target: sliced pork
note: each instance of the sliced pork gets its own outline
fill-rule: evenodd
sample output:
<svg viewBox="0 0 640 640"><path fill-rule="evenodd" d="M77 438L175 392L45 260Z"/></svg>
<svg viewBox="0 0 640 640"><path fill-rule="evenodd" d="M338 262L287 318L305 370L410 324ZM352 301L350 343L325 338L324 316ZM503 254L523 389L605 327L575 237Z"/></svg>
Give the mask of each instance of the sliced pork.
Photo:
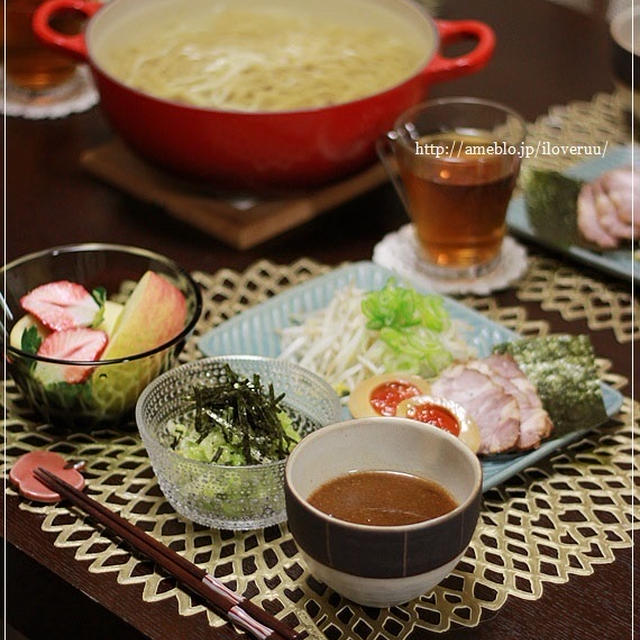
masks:
<svg viewBox="0 0 640 640"><path fill-rule="evenodd" d="M553 427L550 417L543 407L535 387L522 371L514 359L509 355L502 355L494 354L483 360L489 368L493 375L492 379L500 385L516 399L520 412L520 435L516 446L520 449L527 449L539 446L541 440L549 436Z"/></svg>
<svg viewBox="0 0 640 640"><path fill-rule="evenodd" d="M637 224L633 225L633 215L634 209L640 212L640 193L636 195L632 199L627 191L610 191L608 194L610 199L614 202L619 219L623 222L631 226L633 230L634 237L637 237L640 230L640 225Z"/></svg>
<svg viewBox="0 0 640 640"><path fill-rule="evenodd" d="M598 220L602 228L610 235L619 239L629 240L633 239L634 231L632 226L622 220L618 213L618 209L615 203L604 190L600 181L596 181L592 185Z"/></svg>
<svg viewBox="0 0 640 640"><path fill-rule="evenodd" d="M632 223L632 203L635 209L640 205L640 175L629 167L623 167L605 172L599 179L602 186L616 204L618 208L620 217L627 223Z"/></svg>
<svg viewBox="0 0 640 640"><path fill-rule="evenodd" d="M481 436L479 453L490 454L515 449L525 450L539 446L541 440L549 436L553 427L550 417L544 408L534 386L511 356L494 354L488 357L449 367L431 385L431 394L446 398L461 405L477 422Z"/></svg>
<svg viewBox="0 0 640 640"><path fill-rule="evenodd" d="M478 453L496 453L516 447L520 434L520 413L516 399L496 383L485 373L465 365L454 365L444 371L431 387L433 395L447 398L461 405L477 422L481 435L481 444Z"/></svg>
<svg viewBox="0 0 640 640"><path fill-rule="evenodd" d="M640 226L634 218L634 211L640 211L640 175L630 167L611 170L605 173L600 177L599 181L604 191L615 205L618 218L623 223L627 224L631 229L631 237L636 238L640 236Z"/></svg>
<svg viewBox="0 0 640 640"><path fill-rule="evenodd" d="M585 238L590 241L605 249L612 249L617 247L619 240L607 232L600 223L593 188L591 184L585 184L582 188L578 196L577 205L577 224L580 231Z"/></svg>
<svg viewBox="0 0 640 640"><path fill-rule="evenodd" d="M577 202L577 222L579 230L586 239L605 249L616 248L620 241L632 240L640 236L640 225L634 221L634 209L640 207L640 177L630 168L620 168L606 172L596 179L582 187Z"/></svg>

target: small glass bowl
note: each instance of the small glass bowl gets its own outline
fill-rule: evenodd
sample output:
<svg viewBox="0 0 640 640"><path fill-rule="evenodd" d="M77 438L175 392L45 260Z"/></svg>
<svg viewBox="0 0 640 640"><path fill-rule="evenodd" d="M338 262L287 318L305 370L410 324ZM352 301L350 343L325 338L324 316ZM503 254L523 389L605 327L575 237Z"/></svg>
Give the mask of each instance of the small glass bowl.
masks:
<svg viewBox="0 0 640 640"><path fill-rule="evenodd" d="M292 419L295 427L303 436L321 427L339 420L341 413L340 400L331 386L319 377L298 365L286 361L254 356L219 356L200 360L180 366L160 376L141 394L136 407L136 421L162 491L176 511L199 524L224 529L246 530L264 527L284 521L286 517L284 494L284 471L286 459L262 465L226 466L188 459L172 451L164 440L164 429L168 421L184 414L188 403L187 396L194 383L215 383L225 379L226 364L240 376L250 378L257 373L265 387L272 383L276 394L286 393L283 403Z"/></svg>
<svg viewBox="0 0 640 640"><path fill-rule="evenodd" d="M2 274L6 279L5 299L7 368L32 409L45 420L59 426L82 429L122 425L132 414L139 394L155 377L170 368L200 316L203 302L198 286L186 271L168 258L140 248L97 243L56 247L21 257L2 268ZM12 327L25 314L20 305L20 298L39 285L58 280L67 280L81 284L88 290L98 286L105 286L108 298L123 302L135 284L148 269L166 278L184 294L187 306L187 314L183 330L168 341L152 350L114 359L91 362L68 361L33 355L10 345L8 340ZM89 380L80 384L64 384L46 387L32 372L35 365L39 362L62 368L94 366Z"/></svg>

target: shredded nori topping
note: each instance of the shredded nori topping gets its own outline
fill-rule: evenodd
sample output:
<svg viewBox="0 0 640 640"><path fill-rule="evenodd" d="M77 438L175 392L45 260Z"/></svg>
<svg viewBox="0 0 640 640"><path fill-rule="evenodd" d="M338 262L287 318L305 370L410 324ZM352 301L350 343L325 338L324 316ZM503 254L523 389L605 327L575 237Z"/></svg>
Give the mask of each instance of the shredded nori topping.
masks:
<svg viewBox="0 0 640 640"><path fill-rule="evenodd" d="M285 394L276 396L272 384L265 389L258 375L254 375L252 380L242 378L226 365L223 382L193 384L191 396L193 401L195 431L199 434L198 443L202 442L213 430L220 431L227 444L240 448L245 458L245 464L256 464L283 459L287 456L294 440L285 433L278 414L286 411L282 404ZM216 462L222 452L219 447L212 461Z"/></svg>

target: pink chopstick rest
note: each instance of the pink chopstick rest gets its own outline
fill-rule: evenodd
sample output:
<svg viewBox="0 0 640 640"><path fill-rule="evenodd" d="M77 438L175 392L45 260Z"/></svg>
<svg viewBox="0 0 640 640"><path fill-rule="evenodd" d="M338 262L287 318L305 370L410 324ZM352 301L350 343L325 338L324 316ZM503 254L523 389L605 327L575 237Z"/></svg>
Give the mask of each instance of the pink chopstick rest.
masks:
<svg viewBox="0 0 640 640"><path fill-rule="evenodd" d="M16 486L21 494L28 499L41 502L54 503L61 500L61 496L40 482L33 474L34 469L40 466L50 471L76 488L81 491L85 484L85 479L77 469L82 467L85 463L79 463L69 467L66 461L59 453L43 450L36 450L23 455L19 458L10 471L9 478L12 484Z"/></svg>

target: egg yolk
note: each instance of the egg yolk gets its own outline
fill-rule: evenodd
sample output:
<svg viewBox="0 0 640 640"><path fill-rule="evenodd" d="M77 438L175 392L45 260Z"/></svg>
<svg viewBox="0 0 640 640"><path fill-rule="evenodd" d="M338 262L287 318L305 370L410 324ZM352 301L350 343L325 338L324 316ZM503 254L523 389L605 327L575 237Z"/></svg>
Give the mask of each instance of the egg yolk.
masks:
<svg viewBox="0 0 640 640"><path fill-rule="evenodd" d="M411 384L399 381L392 381L378 385L370 394L369 401L374 410L380 415L385 416L395 416L398 404L404 400L420 394L421 392L417 387Z"/></svg>
<svg viewBox="0 0 640 640"><path fill-rule="evenodd" d="M443 407L432 404L417 404L411 406L407 411L407 417L424 423L428 423L451 433L457 437L460 433L460 424L454 415L449 411Z"/></svg>

